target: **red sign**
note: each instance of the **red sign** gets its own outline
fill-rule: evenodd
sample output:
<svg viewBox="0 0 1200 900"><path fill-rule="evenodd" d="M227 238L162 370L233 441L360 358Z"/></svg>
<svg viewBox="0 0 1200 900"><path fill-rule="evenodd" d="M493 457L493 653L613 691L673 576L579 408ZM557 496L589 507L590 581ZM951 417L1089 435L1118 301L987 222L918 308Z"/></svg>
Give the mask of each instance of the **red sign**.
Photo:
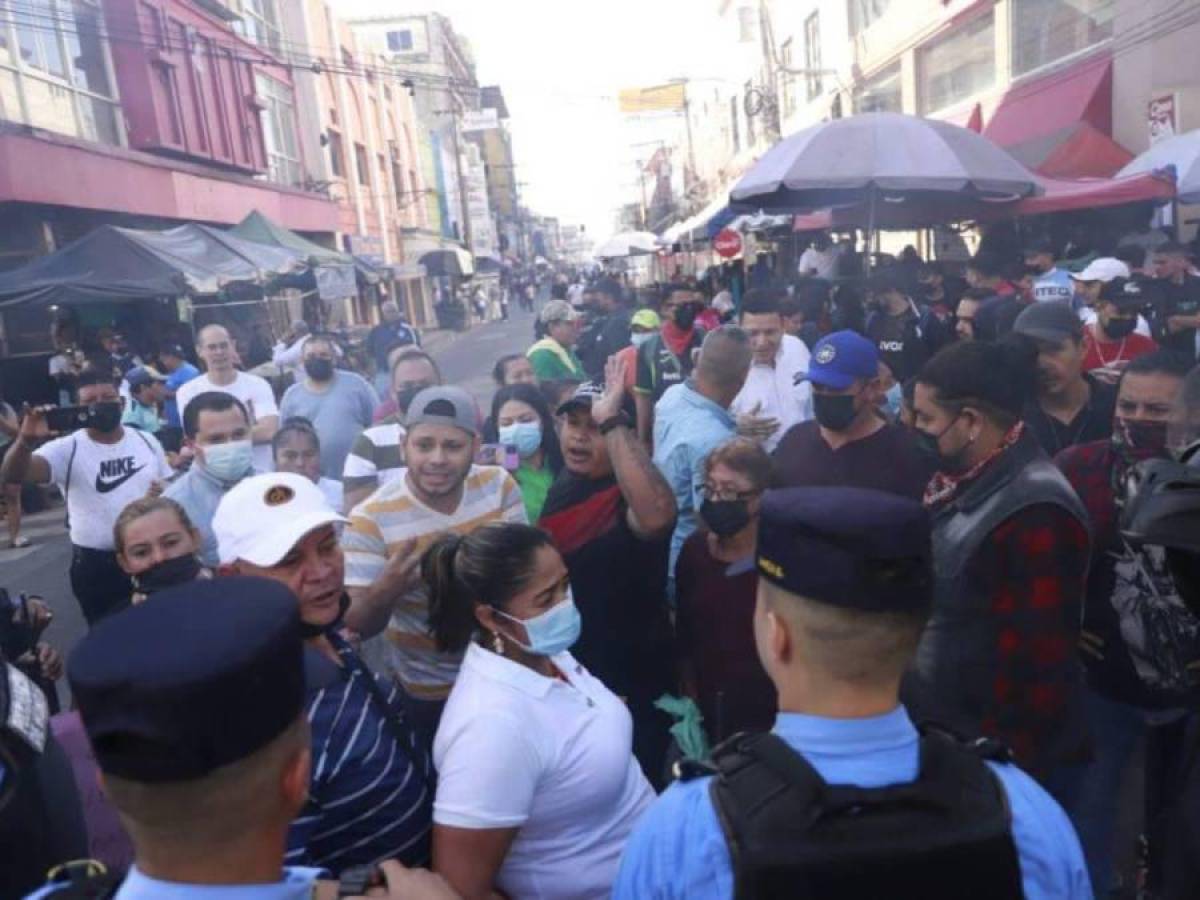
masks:
<svg viewBox="0 0 1200 900"><path fill-rule="evenodd" d="M737 231L728 228L720 231L713 240L713 248L718 255L727 258L731 258L739 254L743 248L743 240Z"/></svg>

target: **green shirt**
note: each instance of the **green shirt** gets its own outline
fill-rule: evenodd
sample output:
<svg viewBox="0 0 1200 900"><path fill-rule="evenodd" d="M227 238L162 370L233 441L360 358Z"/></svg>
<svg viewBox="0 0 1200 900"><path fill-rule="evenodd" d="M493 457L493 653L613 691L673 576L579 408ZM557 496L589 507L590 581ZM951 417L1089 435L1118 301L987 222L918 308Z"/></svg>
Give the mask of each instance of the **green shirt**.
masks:
<svg viewBox="0 0 1200 900"><path fill-rule="evenodd" d="M533 469L523 462L516 472L512 473L520 488L525 506L529 522L534 523L538 521L545 503L547 494L554 480L554 476L546 465L539 469Z"/></svg>
<svg viewBox="0 0 1200 900"><path fill-rule="evenodd" d="M122 417L122 424L136 428L146 433L155 434L163 427L163 423L153 406L143 405L134 398L130 396L130 402Z"/></svg>
<svg viewBox="0 0 1200 900"><path fill-rule="evenodd" d="M540 381L555 381L567 379L585 380L586 376L582 363L572 349L565 348L552 338L547 337L537 342L526 352L536 377Z"/></svg>

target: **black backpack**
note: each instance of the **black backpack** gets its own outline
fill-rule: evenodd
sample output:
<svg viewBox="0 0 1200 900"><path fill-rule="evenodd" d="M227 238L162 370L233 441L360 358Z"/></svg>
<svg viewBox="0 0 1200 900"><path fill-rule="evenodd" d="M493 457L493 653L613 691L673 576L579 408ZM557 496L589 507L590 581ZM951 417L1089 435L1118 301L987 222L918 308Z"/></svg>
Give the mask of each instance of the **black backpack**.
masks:
<svg viewBox="0 0 1200 900"><path fill-rule="evenodd" d="M774 734L736 735L718 747L713 755L711 796L731 855L737 898L836 898L948 900L1012 900L1023 896L1019 863L1011 832L1011 813L1003 785L985 763L985 758L1006 758L1008 752L994 742L964 743L940 730L923 733L920 745L920 769L917 781L880 788L827 784L803 757Z"/></svg>

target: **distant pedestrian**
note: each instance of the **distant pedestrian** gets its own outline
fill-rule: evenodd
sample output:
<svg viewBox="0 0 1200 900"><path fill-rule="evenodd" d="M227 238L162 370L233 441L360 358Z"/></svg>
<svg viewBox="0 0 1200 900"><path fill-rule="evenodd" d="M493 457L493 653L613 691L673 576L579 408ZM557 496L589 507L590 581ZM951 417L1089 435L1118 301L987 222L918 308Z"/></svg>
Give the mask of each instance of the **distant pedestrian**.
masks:
<svg viewBox="0 0 1200 900"><path fill-rule="evenodd" d="M159 361L167 375L164 387L164 415L167 426L178 429L182 429L182 422L176 394L183 385L200 376L200 370L187 361L182 347L178 344L167 344L159 352Z"/></svg>
<svg viewBox="0 0 1200 900"><path fill-rule="evenodd" d="M553 381L568 378L585 378L584 366L574 350L579 335L580 315L564 300L552 301L543 307L539 314L539 321L544 331L544 336L530 347L526 354L539 381Z"/></svg>
<svg viewBox="0 0 1200 900"><path fill-rule="evenodd" d="M305 377L287 390L280 405L280 419L302 417L312 423L321 439L321 472L325 477L338 479L342 477L346 458L359 435L371 425L378 398L371 386L359 375L335 368L336 354L334 342L326 336L314 335L306 341L303 351L303 365Z"/></svg>
<svg viewBox="0 0 1200 900"><path fill-rule="evenodd" d="M205 391L220 391L236 397L248 412L252 428L251 439L254 446L254 465L262 471L269 471L271 466L270 441L278 427L279 414L274 393L266 380L235 368L236 350L227 329L220 325L208 325L197 333L197 353L207 366L207 373L189 381L177 390L176 397L181 416L192 398Z"/></svg>

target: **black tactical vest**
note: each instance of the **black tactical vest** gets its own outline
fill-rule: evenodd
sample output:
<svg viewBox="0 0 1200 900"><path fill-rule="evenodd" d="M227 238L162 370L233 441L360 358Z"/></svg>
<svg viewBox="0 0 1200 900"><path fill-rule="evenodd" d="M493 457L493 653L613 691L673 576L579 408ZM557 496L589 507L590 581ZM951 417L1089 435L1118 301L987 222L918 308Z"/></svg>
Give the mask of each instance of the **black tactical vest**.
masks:
<svg viewBox="0 0 1200 900"><path fill-rule="evenodd" d="M802 756L773 734L737 735L714 750L711 796L728 845L734 870L736 899L761 898L867 900L1012 900L1023 896L1018 857L1011 833L1011 813L1003 786L984 761L984 756L1004 756L1004 750L991 742L968 746L944 733L930 731L921 737L919 776L915 782L879 788L827 784Z"/></svg>

